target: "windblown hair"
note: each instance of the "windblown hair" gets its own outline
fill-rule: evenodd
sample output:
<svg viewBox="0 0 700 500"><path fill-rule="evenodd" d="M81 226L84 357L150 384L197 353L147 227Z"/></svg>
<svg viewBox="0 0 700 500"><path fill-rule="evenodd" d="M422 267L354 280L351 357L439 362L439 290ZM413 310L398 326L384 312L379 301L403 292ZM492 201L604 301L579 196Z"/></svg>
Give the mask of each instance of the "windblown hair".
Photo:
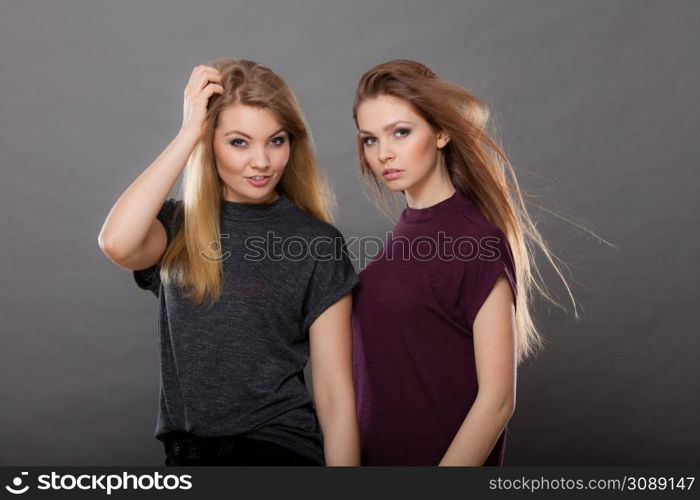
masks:
<svg viewBox="0 0 700 500"><path fill-rule="evenodd" d="M172 283L187 289L186 296L200 305L206 300L213 305L220 297L222 289L223 267L220 243L220 211L225 195L225 185L217 172L213 142L220 113L229 106L238 104L267 109L273 113L290 136L290 157L283 174L275 189L302 210L326 222L331 220L330 210L334 203L334 198L318 168L308 127L295 96L284 80L268 68L253 61L222 58L207 63L221 72L223 93L213 93L208 102L206 119L201 136L186 164L180 195L183 201L182 223L164 254L161 263L161 278L164 283Z"/></svg>
<svg viewBox="0 0 700 500"><path fill-rule="evenodd" d="M451 139L441 151L452 183L478 207L486 219L500 228L506 236L514 257L518 290L516 301L516 358L518 363L544 346L544 339L534 323L529 310L535 290L552 303L561 307L547 291L533 257L534 246L540 248L563 282L572 302L576 319L579 318L575 301L567 282L555 260L559 260L551 251L528 214L513 168L504 152L486 130L489 114L488 108L465 88L441 79L428 67L416 61L400 59L380 64L367 71L358 82L353 110L353 118L358 129L357 114L358 108L365 100L384 95L405 99L430 125L434 131L444 130ZM396 199L377 177L369 166L360 136L357 142L362 178L368 173L377 197L374 201L387 217L395 223L397 216Z"/></svg>

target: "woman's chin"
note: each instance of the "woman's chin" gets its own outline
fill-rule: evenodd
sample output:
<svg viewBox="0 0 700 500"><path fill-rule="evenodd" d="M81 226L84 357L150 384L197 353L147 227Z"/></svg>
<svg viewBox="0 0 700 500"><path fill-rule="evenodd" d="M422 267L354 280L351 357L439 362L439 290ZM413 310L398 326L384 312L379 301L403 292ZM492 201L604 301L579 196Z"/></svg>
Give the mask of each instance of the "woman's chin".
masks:
<svg viewBox="0 0 700 500"><path fill-rule="evenodd" d="M385 187L391 191L394 192L401 192L406 190L410 183L405 182L393 181L383 181Z"/></svg>

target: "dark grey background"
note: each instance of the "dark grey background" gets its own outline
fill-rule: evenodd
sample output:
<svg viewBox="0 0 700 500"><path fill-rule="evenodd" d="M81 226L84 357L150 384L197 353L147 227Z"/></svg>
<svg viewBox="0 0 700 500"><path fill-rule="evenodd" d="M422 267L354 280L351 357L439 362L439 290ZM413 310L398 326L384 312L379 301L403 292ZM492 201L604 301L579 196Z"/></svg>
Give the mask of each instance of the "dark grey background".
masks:
<svg viewBox="0 0 700 500"><path fill-rule="evenodd" d="M614 249L534 206L531 211L555 252L570 265L574 293L585 309L581 321L540 301L534 314L551 344L542 355L523 364L519 372L517 409L509 427L507 465L648 464L700 464L698 336L698 212L700 5L697 1L421 1L153 2L35 1L4 1L0 22L2 161L0 189L1 231L0 465L162 465L162 445L153 439L158 386L156 298L136 287L130 273L111 264L98 249L97 236L110 206L134 178L153 161L180 128L183 88L194 66L221 55L258 60L275 70L294 87L312 128L319 157L335 189L340 209L336 224L346 236L383 235L391 227L363 197L359 182L351 109L355 83L364 70L383 60L405 56L427 63L441 76L463 84L489 104L521 183L545 207L576 218L619 247ZM543 265L544 275L563 302L567 298L550 269Z"/></svg>

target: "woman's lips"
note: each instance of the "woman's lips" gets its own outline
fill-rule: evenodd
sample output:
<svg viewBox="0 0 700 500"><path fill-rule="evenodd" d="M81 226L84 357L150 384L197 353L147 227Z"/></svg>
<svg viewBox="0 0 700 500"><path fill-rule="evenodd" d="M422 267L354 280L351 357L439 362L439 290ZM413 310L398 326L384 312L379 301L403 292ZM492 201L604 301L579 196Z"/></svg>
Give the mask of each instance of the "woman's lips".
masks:
<svg viewBox="0 0 700 500"><path fill-rule="evenodd" d="M402 170L394 169L385 169L382 174L384 179L391 180L395 179L401 176L403 172Z"/></svg>
<svg viewBox="0 0 700 500"><path fill-rule="evenodd" d="M262 187L266 185L268 183L271 176L269 175L263 175L259 176L254 176L246 177L247 179L251 184L252 185L256 187Z"/></svg>

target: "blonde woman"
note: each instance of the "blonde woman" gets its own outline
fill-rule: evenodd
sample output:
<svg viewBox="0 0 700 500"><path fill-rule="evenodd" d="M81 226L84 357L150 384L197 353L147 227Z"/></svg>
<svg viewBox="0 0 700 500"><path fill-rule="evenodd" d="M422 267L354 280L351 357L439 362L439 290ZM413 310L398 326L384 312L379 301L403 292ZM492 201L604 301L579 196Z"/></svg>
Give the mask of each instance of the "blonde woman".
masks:
<svg viewBox="0 0 700 500"><path fill-rule="evenodd" d="M351 372L350 293L358 279L346 254L344 238L329 221L329 193L319 174L304 119L290 87L269 68L247 60L220 59L194 68L185 90L183 122L179 133L157 159L123 193L109 213L99 236L100 249L118 266L133 270L136 284L158 296L161 379L160 400L155 436L164 443L167 465L354 465L360 462ZM305 386L303 369L310 356L312 365L313 401ZM183 170L182 199L166 198Z"/></svg>
<svg viewBox="0 0 700 500"><path fill-rule="evenodd" d="M394 60L377 65L362 76L357 87L354 108L361 172L368 175L389 215L391 193L401 193L406 205L382 251L361 273L353 304L353 365L363 465L503 465L507 426L515 407L517 364L543 343L528 312L533 281L530 247L537 244L553 264L550 252L528 216L514 174L505 155L485 131L489 110L463 87L438 78L427 66L411 60Z"/></svg>

